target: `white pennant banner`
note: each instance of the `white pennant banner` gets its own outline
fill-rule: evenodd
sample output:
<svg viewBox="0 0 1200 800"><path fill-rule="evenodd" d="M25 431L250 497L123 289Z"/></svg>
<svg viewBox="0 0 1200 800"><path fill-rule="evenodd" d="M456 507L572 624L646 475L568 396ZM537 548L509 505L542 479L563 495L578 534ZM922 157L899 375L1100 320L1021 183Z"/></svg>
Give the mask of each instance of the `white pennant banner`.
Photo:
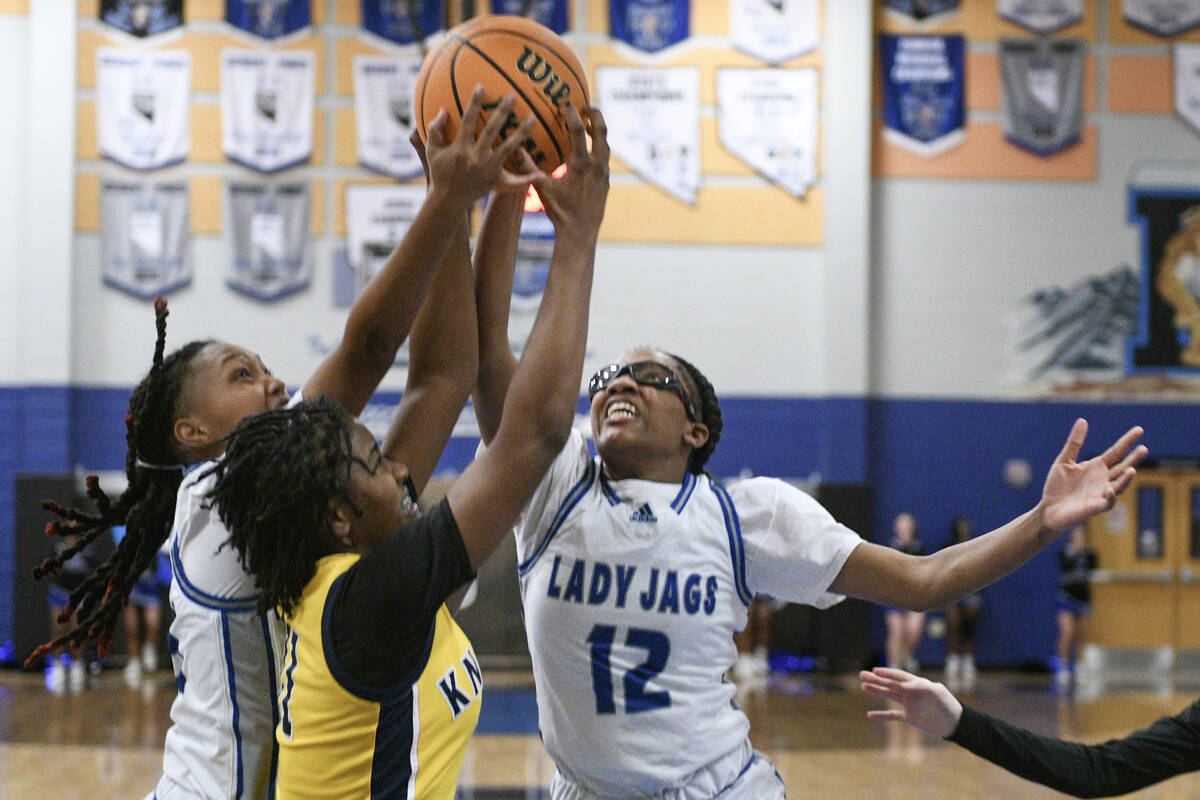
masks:
<svg viewBox="0 0 1200 800"><path fill-rule="evenodd" d="M700 157L699 106L700 70L693 67L660 68L598 67L596 72L597 104L605 115L612 152L643 178L683 202L695 205L700 181Z"/></svg>
<svg viewBox="0 0 1200 800"><path fill-rule="evenodd" d="M767 178L797 197L802 197L816 180L819 74L816 69L756 69L722 68L717 70L717 89L719 136L723 146Z"/></svg>

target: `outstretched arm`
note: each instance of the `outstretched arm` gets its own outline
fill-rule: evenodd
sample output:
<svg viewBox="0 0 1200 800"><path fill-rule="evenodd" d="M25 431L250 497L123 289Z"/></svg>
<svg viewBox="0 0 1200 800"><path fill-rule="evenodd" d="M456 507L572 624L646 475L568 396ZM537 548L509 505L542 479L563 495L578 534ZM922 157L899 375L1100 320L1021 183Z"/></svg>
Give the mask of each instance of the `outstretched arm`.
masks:
<svg viewBox="0 0 1200 800"><path fill-rule="evenodd" d="M508 332L515 263L524 208L525 194L505 191L494 193L486 214L476 250L475 301L478 313L479 359L478 381L472 392L473 404L484 444L490 444L499 427L504 400L518 360L512 353Z"/></svg>
<svg viewBox="0 0 1200 800"><path fill-rule="evenodd" d="M1148 453L1144 445L1133 446L1142 433L1140 426L1129 430L1101 455L1081 463L1075 462L1087 435L1087 421L1078 419L1047 477L1041 500L1035 508L994 531L923 557L909 556L894 549L867 542L857 545L829 590L892 606L921 610L939 609L988 585L1018 568L1070 527L1108 509L1136 474L1135 467Z"/></svg>
<svg viewBox="0 0 1200 800"><path fill-rule="evenodd" d="M868 718L890 721L902 721L953 742L1019 776L1078 797L1105 797L1125 794L1200 767L1200 699L1178 715L1160 719L1147 728L1121 738L1092 746L1034 734L963 705L942 685L901 670L880 668L859 673L864 691L897 703L899 707L869 711Z"/></svg>
<svg viewBox="0 0 1200 800"><path fill-rule="evenodd" d="M473 566L478 567L513 524L568 437L579 399L580 379L586 343L593 265L609 182L609 151L603 118L597 110L589 110L593 149L588 150L583 122L570 104L563 107L572 142L567 172L560 180L541 174L534 181L556 230L556 235L547 284L535 324L505 396L501 421L491 446L472 463L452 487L447 497Z"/></svg>
<svg viewBox="0 0 1200 800"><path fill-rule="evenodd" d="M443 141L446 119L444 110L430 126L430 183L427 196L409 230L351 309L341 342L302 388L308 398L322 396L339 402L357 417L392 364L397 351L409 333L437 267L444 261L472 204L481 197L501 178L503 164L509 159L532 125L532 116L502 141L500 133L514 99L506 97L491 115L478 140L474 135L483 95L481 86L472 96L464 112L463 122L452 142Z"/></svg>

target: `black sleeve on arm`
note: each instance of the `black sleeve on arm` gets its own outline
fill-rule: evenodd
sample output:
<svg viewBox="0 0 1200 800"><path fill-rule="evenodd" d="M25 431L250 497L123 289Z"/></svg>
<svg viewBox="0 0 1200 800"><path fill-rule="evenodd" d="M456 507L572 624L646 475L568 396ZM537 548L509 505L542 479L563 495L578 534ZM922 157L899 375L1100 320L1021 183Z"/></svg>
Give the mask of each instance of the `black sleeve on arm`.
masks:
<svg viewBox="0 0 1200 800"><path fill-rule="evenodd" d="M445 499L422 516L398 529L393 535L349 569L340 581L332 611L332 636L337 662L346 675L370 688L390 688L413 679L424 663L436 613L448 596L474 576L460 532Z"/></svg>
<svg viewBox="0 0 1200 800"><path fill-rule="evenodd" d="M949 740L1015 774L1076 797L1105 797L1129 793L1179 774L1200 769L1200 699L1176 716L1162 718L1151 725L1126 737L1094 745L1068 742L1032 733L965 706L959 723Z"/></svg>

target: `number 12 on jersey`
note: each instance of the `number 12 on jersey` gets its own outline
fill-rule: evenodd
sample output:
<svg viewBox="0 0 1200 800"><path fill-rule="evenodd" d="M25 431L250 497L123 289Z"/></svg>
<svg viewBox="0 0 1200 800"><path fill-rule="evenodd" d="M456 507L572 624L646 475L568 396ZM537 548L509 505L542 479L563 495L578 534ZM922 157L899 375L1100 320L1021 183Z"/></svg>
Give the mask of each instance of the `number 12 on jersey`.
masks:
<svg viewBox="0 0 1200 800"><path fill-rule="evenodd" d="M646 691L647 683L665 668L670 652L670 640L662 632L630 627L625 636L624 646L646 651L646 660L625 673L623 678L625 713L634 713L670 706L670 696L668 691ZM612 714L616 712L611 654L616 634L616 626L595 625L586 640L591 646L593 684L597 714Z"/></svg>

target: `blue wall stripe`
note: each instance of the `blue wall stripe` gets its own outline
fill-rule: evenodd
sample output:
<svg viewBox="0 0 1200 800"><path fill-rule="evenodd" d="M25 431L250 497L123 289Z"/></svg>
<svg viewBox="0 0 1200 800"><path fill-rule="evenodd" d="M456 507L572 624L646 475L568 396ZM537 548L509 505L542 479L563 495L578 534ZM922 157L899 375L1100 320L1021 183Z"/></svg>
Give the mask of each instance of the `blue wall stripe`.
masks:
<svg viewBox="0 0 1200 800"><path fill-rule="evenodd" d="M1200 459L1200 433L1194 404L1049 401L988 401L844 397L727 397L721 402L726 428L708 467L717 476L734 476L747 469L755 474L804 479L815 473L830 483L871 483L876 497L876 523L863 534L877 541L886 541L890 519L902 509L915 514L927 545L937 547L947 542L949 521L959 512L971 516L978 532L989 530L1035 505L1046 470L1078 415L1092 423L1084 457L1095 455L1129 426L1142 424L1154 459ZM0 387L0 425L6 439L0 444L0 586L13 586L25 577L14 575L14 488L16 475L24 473L62 473L79 464L84 470L120 470L124 460L124 417L130 390L80 387ZM979 659L983 664L1015 664L1049 655L1054 637L1052 588L1057 570L1052 547L1021 570L985 591L988 607L980 624ZM1017 491L1004 485L1000 476L1005 460L1024 457L1033 468L1033 484ZM439 468L461 470L474 455L477 440L457 437L450 443ZM0 592L0 648L12 638L12 596ZM398 393L380 393L376 402L395 403Z"/></svg>

